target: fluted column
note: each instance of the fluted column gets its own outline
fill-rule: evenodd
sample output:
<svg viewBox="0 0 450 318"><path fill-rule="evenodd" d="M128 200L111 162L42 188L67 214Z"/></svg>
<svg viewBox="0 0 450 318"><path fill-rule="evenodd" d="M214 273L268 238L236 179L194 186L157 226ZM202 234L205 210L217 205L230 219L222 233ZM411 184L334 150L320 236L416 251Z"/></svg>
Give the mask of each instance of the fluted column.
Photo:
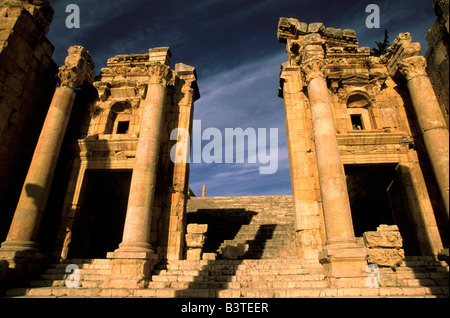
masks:
<svg viewBox="0 0 450 318"><path fill-rule="evenodd" d="M94 76L93 70L94 64L88 52L82 46L74 46L69 48L65 64L59 70L60 87L56 89L31 161L14 216L6 240L1 246L1 250L11 250L18 251L37 250L37 239L42 218L49 193L51 184L59 154L75 98L74 88L81 86L85 82L92 83Z"/></svg>
<svg viewBox="0 0 450 318"><path fill-rule="evenodd" d="M399 70L406 78L408 87L417 119L437 182L442 197L446 208L447 216L449 215L449 131L439 106L434 90L426 72L426 59L422 56L413 56L401 60L399 64Z"/></svg>
<svg viewBox="0 0 450 318"><path fill-rule="evenodd" d="M122 257L128 258L127 254L134 253L154 254L153 249L149 242L150 238L150 230L153 204L156 182L156 175L157 171L162 120L167 86L167 82L171 76L170 68L165 64L155 63L149 67L150 71L150 77L148 85L146 98L141 104L140 130L135 162L132 177L128 202L127 211L122 242L111 257L118 258L122 252Z"/></svg>

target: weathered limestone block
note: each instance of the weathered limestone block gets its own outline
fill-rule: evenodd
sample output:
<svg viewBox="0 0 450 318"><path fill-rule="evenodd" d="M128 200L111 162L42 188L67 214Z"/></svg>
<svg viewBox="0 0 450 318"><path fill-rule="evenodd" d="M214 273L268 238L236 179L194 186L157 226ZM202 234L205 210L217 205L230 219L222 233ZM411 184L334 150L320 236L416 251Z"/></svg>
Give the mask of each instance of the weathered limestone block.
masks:
<svg viewBox="0 0 450 318"><path fill-rule="evenodd" d="M205 242L206 238L207 237L203 234L199 233L187 233L185 236L186 242L186 246L189 248L202 248Z"/></svg>
<svg viewBox="0 0 450 318"><path fill-rule="evenodd" d="M402 238L399 232L395 231L387 231L383 232L375 231L371 231L363 233L364 242L367 247L372 248L385 248L383 247L392 248L400 248L403 246L402 242Z"/></svg>
<svg viewBox="0 0 450 318"><path fill-rule="evenodd" d="M105 288L130 288L134 289L139 288L147 288L149 278L154 268L158 261L157 255L153 254L144 258L142 258L135 253L137 257L121 258L111 259L111 274L108 280L105 281L102 287Z"/></svg>
<svg viewBox="0 0 450 318"><path fill-rule="evenodd" d="M221 248L221 252L222 256L226 259L238 259L243 257L248 250L250 245L246 244L240 243L236 245L228 245L224 247Z"/></svg>
<svg viewBox="0 0 450 318"><path fill-rule="evenodd" d="M216 253L203 253L202 258L204 260L216 260L217 256Z"/></svg>
<svg viewBox="0 0 450 318"><path fill-rule="evenodd" d="M395 267L400 265L403 261L405 257L404 250L402 249L403 241L400 233L396 225L383 225L378 226L377 231L370 231L363 233L363 237L364 243L367 248L367 259L368 263L375 264L379 266Z"/></svg>
<svg viewBox="0 0 450 318"><path fill-rule="evenodd" d="M367 261L370 263L379 265L380 266L395 267L400 265L403 261L405 257L404 250L402 249L396 249L376 248L368 249Z"/></svg>
<svg viewBox="0 0 450 318"><path fill-rule="evenodd" d="M323 23L310 23L308 26L308 33L315 33L322 32L326 29L325 28Z"/></svg>
<svg viewBox="0 0 450 318"><path fill-rule="evenodd" d="M185 240L187 249L186 252L186 260L202 260L202 249L206 240L206 236L205 233L207 232L208 226L207 224L197 224L193 223L187 225Z"/></svg>
<svg viewBox="0 0 450 318"><path fill-rule="evenodd" d="M202 249L200 248L190 248L192 249L188 249L186 253L186 259L189 260L200 260L202 256Z"/></svg>
<svg viewBox="0 0 450 318"><path fill-rule="evenodd" d="M188 224L187 227L187 233L198 234L203 234L207 232L208 226L207 224L198 224L192 223L194 224Z"/></svg>

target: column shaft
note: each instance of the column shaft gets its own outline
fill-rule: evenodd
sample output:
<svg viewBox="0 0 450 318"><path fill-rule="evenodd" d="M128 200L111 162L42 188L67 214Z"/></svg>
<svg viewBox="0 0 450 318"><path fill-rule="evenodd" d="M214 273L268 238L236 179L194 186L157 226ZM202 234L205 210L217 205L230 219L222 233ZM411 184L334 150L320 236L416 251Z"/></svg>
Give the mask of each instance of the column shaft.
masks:
<svg viewBox="0 0 450 318"><path fill-rule="evenodd" d="M425 71L426 61L423 56L415 56L403 60L400 68L408 80L407 84L411 97L413 105L420 129L422 133L425 145L437 182L442 197L446 208L447 216L449 213L449 132L431 83Z"/></svg>
<svg viewBox="0 0 450 318"><path fill-rule="evenodd" d="M142 109L140 125L140 131L138 144L136 152L136 158L131 181L126 217L122 242L119 246L118 252L134 252L155 253L149 243L152 211L156 182L160 140L160 136L163 112L165 102L166 86L161 83L149 83L147 91L147 96L141 105Z"/></svg>
<svg viewBox="0 0 450 318"><path fill-rule="evenodd" d="M318 76L309 81L308 88L308 93L310 102L314 140L315 144L320 186L323 205L327 239L327 244L331 244L335 242L347 242L354 239L354 233L352 221L345 174L341 160L340 153L336 136L336 132L331 104L329 99L326 81L323 77Z"/></svg>
<svg viewBox="0 0 450 318"><path fill-rule="evenodd" d="M38 233L42 217L47 200L59 153L72 108L75 96L74 89L67 87L58 87L55 92L46 118L29 168L19 200L6 241L2 245L2 247L13 246L28 248L35 248Z"/></svg>

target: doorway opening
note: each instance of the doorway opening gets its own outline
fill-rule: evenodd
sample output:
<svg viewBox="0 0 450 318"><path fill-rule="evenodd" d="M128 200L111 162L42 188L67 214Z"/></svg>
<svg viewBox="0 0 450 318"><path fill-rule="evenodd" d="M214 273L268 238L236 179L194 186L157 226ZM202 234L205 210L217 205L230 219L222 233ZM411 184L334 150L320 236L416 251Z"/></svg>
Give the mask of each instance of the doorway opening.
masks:
<svg viewBox="0 0 450 318"><path fill-rule="evenodd" d="M390 184L395 177L395 166L383 165L345 165L345 170L353 221L355 236L360 237L365 231L375 231L380 224L394 225L393 213L390 204L387 190Z"/></svg>
<svg viewBox="0 0 450 318"><path fill-rule="evenodd" d="M401 183L398 179L397 173L395 169L398 164L356 164L352 165L344 165L346 176L354 230L357 237L361 237L364 232L369 231L375 231L380 224L397 225L402 236L403 242L403 248L407 255L420 255L420 249L417 237L411 229L415 228L409 207L407 195Z"/></svg>
<svg viewBox="0 0 450 318"><path fill-rule="evenodd" d="M105 258L107 253L115 250L121 242L122 238L132 174L132 170L86 170L84 190L84 199L80 211L80 215L75 226L73 237L69 253L69 258Z"/></svg>

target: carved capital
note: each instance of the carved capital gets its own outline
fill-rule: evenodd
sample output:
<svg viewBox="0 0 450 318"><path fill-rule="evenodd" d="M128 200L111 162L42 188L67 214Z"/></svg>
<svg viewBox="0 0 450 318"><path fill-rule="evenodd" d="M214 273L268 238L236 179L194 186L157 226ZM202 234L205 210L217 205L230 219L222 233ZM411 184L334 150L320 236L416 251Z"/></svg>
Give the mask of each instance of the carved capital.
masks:
<svg viewBox="0 0 450 318"><path fill-rule="evenodd" d="M95 65L88 51L86 51L83 47L79 46L73 46L68 49L68 55L65 60L65 64L59 68L59 72L58 76L60 81L60 85L72 88L76 88L81 86L85 82L92 84L95 78L94 69Z"/></svg>
<svg viewBox="0 0 450 318"><path fill-rule="evenodd" d="M402 60L399 64L399 70L401 74L405 76L407 80L410 80L417 77L427 76L426 69L427 63L425 57L421 56L414 56L412 57L406 58Z"/></svg>
<svg viewBox="0 0 450 318"><path fill-rule="evenodd" d="M316 78L320 77L325 78L324 71L325 62L323 58L317 57L312 57L301 64L301 68L305 76L305 80L308 85L310 81Z"/></svg>
<svg viewBox="0 0 450 318"><path fill-rule="evenodd" d="M169 66L159 63L161 62L157 62L155 63L151 63L149 66L149 84L160 84L164 86L167 86L172 77L172 71L171 71Z"/></svg>
<svg viewBox="0 0 450 318"><path fill-rule="evenodd" d="M94 82L93 85L97 90L98 94L99 97L102 102L106 101L109 97L111 92L111 84L107 82Z"/></svg>

